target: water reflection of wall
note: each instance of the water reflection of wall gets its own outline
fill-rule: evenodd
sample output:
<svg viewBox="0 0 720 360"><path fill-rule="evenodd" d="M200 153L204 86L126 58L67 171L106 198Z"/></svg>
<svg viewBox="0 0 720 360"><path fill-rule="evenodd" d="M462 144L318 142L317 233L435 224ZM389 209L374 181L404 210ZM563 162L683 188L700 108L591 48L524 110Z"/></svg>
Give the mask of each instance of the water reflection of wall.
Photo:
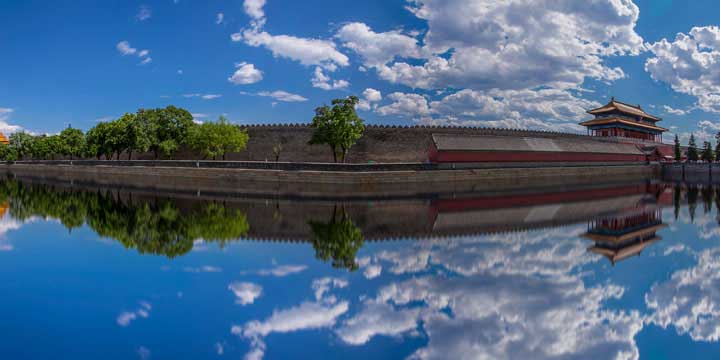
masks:
<svg viewBox="0 0 720 360"><path fill-rule="evenodd" d="M64 184L47 184L6 180L0 187L0 194L11 201L10 212L15 218L24 219L36 216L57 219L70 229L86 224L100 235L118 240L128 247L146 253L178 256L192 250L194 240L217 241L221 244L239 240L309 242L315 247L319 258L347 268L355 268L354 254L368 241L446 237L546 228L578 223L585 223L594 219L660 206L672 199L664 186L650 183L622 184L516 194L462 194L420 199L395 199L384 201L366 201L328 200L300 201L278 198L273 199L200 196L185 193L171 194L149 191L83 187Z"/></svg>

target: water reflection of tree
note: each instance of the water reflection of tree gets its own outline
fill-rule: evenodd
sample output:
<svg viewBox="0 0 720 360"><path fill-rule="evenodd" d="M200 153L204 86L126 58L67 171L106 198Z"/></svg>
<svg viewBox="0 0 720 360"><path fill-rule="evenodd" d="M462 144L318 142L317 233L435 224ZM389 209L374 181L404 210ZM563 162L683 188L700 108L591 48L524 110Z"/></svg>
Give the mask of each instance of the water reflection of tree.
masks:
<svg viewBox="0 0 720 360"><path fill-rule="evenodd" d="M708 214L711 211L713 202L714 188L708 185L703 187L701 191L701 195L703 202L703 206L704 214Z"/></svg>
<svg viewBox="0 0 720 360"><path fill-rule="evenodd" d="M336 205L333 210L332 218L327 222L308 221L313 234L311 241L316 253L316 257L325 261L332 260L332 266L336 268L344 268L354 271L359 267L356 261L356 255L359 249L363 246L364 238L362 232L352 221L343 207L339 209Z"/></svg>
<svg viewBox="0 0 720 360"><path fill-rule="evenodd" d="M682 193L682 189L680 185L675 185L674 190L674 202L673 200L674 207L674 216L675 220L677 220L679 216L681 205Z"/></svg>
<svg viewBox="0 0 720 360"><path fill-rule="evenodd" d="M695 214L697 205L698 193L698 187L696 186L689 186L687 190L688 208L689 215L690 217L691 223L694 223Z"/></svg>
<svg viewBox="0 0 720 360"><path fill-rule="evenodd" d="M135 249L141 253L158 254L173 257L185 254L192 249L194 240L218 241L222 244L239 238L246 234L250 227L245 214L238 210L228 208L221 204L212 202L204 202L183 211L170 199L157 199L153 201L144 201L134 200L123 201L109 192L71 191L54 190L46 186L26 185L16 181L9 180L0 183L0 200L10 201L10 215L20 220L36 217L57 219L70 230L86 224L100 236L116 239L126 247Z"/></svg>

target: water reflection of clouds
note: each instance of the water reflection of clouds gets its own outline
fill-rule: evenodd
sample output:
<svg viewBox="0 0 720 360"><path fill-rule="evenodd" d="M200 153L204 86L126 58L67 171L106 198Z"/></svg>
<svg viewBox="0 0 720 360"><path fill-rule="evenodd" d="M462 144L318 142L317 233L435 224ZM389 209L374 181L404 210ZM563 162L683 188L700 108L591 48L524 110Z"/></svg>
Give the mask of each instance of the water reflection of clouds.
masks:
<svg viewBox="0 0 720 360"><path fill-rule="evenodd" d="M637 358L639 353L633 337L643 327L643 318L638 311L618 311L603 309L603 301L621 298L625 289L609 283L593 287L586 287L579 271L582 266L600 259L586 252L587 244L576 237L586 229L583 225L535 232L527 232L427 241L393 251L380 251L364 264L368 266L373 263L389 263L392 274L417 274L413 278L391 283L380 288L376 296L365 300L360 311L342 322L335 332L344 342L354 345L364 345L375 336L415 335L421 329L428 338L428 345L416 351L413 358L550 358L567 356L577 358ZM460 276L441 275L443 269ZM436 274L431 267L438 267Z"/></svg>
<svg viewBox="0 0 720 360"><path fill-rule="evenodd" d="M689 334L693 340L710 341L716 341L720 339L720 248L714 248L699 252L697 264L693 267L675 272L668 281L654 285L644 299L652 313L647 320L666 329L671 324L679 334Z"/></svg>
<svg viewBox="0 0 720 360"><path fill-rule="evenodd" d="M127 327L134 321L139 318L148 318L150 314L152 307L150 303L144 301L140 302L140 306L136 310L123 312L116 318L116 322L119 326L123 327Z"/></svg>
<svg viewBox="0 0 720 360"><path fill-rule="evenodd" d="M0 220L0 251L10 251L14 250L14 247L7 236L8 232L19 229L24 225L35 221L37 218L31 218L21 221L15 219L9 216L3 216Z"/></svg>
<svg viewBox="0 0 720 360"><path fill-rule="evenodd" d="M334 326L338 318L349 310L349 301L338 301L336 297L328 294L330 288L342 288L348 285L346 280L328 277L314 280L312 287L315 291L316 301L305 301L298 305L287 309L273 311L272 315L263 321L253 320L241 325L235 325L231 327L231 334L250 340L251 350L245 355L245 359L261 359L264 355L266 348L264 338L273 333L286 333L304 330L330 328Z"/></svg>
<svg viewBox="0 0 720 360"><path fill-rule="evenodd" d="M262 286L254 283L248 282L234 282L228 285L228 289L233 292L236 298L236 303L243 306L248 305L254 303L255 300L262 295Z"/></svg>

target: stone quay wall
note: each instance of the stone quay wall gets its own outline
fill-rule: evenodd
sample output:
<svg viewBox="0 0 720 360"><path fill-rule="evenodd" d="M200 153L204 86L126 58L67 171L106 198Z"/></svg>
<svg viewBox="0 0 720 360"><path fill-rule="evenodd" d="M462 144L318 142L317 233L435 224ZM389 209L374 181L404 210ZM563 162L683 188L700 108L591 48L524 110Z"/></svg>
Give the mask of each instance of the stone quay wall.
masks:
<svg viewBox="0 0 720 360"><path fill-rule="evenodd" d="M48 165L29 163L0 165L0 172L20 178L32 178L82 184L91 184L195 193L248 195L257 196L319 198L408 197L424 196L432 194L449 194L507 190L526 190L531 188L560 187L606 182L637 181L659 177L659 167L650 165L585 166L563 167L504 168L479 169L380 171L319 171L299 170L293 171L258 169L124 166L110 165L87 166L69 165Z"/></svg>
<svg viewBox="0 0 720 360"><path fill-rule="evenodd" d="M713 164L707 163L685 163L681 164L666 164L662 165L661 174L663 180L674 182L681 182L693 184L716 184L720 183L720 164L714 163Z"/></svg>

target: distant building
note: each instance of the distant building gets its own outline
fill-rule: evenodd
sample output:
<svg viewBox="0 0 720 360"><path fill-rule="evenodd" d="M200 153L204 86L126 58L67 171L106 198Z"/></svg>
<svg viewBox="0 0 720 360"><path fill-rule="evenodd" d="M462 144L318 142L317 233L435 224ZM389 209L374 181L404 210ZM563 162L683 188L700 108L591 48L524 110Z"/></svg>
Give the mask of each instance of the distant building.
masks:
<svg viewBox="0 0 720 360"><path fill-rule="evenodd" d="M648 114L638 105L631 105L618 101L613 97L609 103L601 107L587 111L590 114L595 115L594 119L579 124L586 127L589 135L607 137L615 137L635 139L657 142L662 142L662 135L667 129L657 126L656 123L662 120L661 118Z"/></svg>
<svg viewBox="0 0 720 360"><path fill-rule="evenodd" d="M2 133L0 133L0 144L8 145L9 143L9 141L7 137Z"/></svg>

